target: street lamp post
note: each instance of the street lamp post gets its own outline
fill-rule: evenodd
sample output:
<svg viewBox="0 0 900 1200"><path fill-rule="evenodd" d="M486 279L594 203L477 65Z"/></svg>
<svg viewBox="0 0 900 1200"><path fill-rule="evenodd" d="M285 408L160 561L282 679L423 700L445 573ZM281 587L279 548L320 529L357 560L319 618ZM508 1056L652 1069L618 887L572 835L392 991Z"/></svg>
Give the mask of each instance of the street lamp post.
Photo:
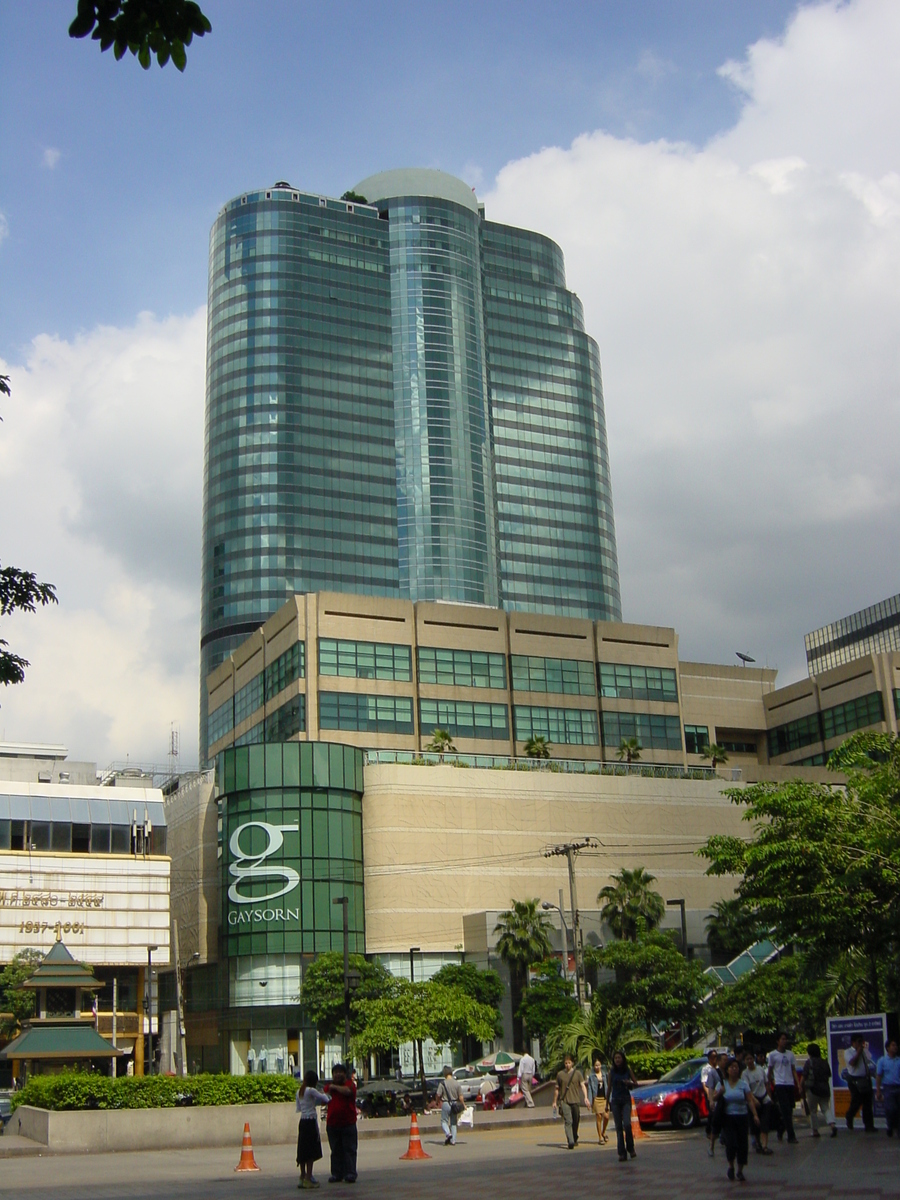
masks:
<svg viewBox="0 0 900 1200"><path fill-rule="evenodd" d="M560 917L563 935L563 975L564 979L568 980L568 927L564 917L562 888L560 889L559 896L559 905L555 905L548 901L543 901L541 906L544 911L554 910L558 912Z"/></svg>
<svg viewBox="0 0 900 1200"><path fill-rule="evenodd" d="M342 896L333 899L332 904L342 906L343 954L343 995L344 1017L344 1060L346 1061L349 1052L350 1030L350 993L349 970L349 924L348 913L349 897Z"/></svg>
<svg viewBox="0 0 900 1200"><path fill-rule="evenodd" d="M414 984L414 958L415 954L420 952L420 947L416 946L409 948L410 976L410 982ZM413 1078L415 1078L416 1072L416 1042L414 1038L412 1042L413 1054ZM424 1063L423 1070L424 1072Z"/></svg>
<svg viewBox="0 0 900 1200"><path fill-rule="evenodd" d="M147 987L148 999L148 1049L146 1073L153 1075L153 1027L152 988L152 952L158 949L158 945L148 945L147 949L148 955Z"/></svg>

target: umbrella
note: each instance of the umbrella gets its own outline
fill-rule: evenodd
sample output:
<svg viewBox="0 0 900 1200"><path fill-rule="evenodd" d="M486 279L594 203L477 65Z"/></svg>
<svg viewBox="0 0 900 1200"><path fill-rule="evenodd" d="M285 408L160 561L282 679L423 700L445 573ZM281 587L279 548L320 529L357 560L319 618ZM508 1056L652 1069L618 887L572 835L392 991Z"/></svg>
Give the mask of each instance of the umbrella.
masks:
<svg viewBox="0 0 900 1200"><path fill-rule="evenodd" d="M369 1094L390 1093L402 1094L418 1089L418 1084L412 1085L406 1081L393 1079L394 1080L374 1080L359 1087L358 1094L363 1095Z"/></svg>
<svg viewBox="0 0 900 1200"><path fill-rule="evenodd" d="M521 1057L519 1054L513 1054L503 1051L498 1051L480 1060L476 1065L479 1070L509 1071L516 1069L518 1062Z"/></svg>

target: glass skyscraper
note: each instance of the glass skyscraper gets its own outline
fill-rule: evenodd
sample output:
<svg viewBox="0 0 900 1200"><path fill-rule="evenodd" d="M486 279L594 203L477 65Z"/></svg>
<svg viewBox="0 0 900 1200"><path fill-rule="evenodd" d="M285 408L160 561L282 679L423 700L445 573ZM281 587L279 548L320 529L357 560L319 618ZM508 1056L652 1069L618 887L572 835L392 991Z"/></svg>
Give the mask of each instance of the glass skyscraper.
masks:
<svg viewBox="0 0 900 1200"><path fill-rule="evenodd" d="M580 301L566 290L562 252L546 237L486 221L471 188L441 171L404 169L370 177L353 190L367 200L333 200L280 184L230 200L213 225L210 241L201 623L201 679L294 593L326 590L478 603L595 619L620 619L621 612L600 368L596 343L585 334ZM207 738L206 688L201 686L200 755L205 762Z"/></svg>

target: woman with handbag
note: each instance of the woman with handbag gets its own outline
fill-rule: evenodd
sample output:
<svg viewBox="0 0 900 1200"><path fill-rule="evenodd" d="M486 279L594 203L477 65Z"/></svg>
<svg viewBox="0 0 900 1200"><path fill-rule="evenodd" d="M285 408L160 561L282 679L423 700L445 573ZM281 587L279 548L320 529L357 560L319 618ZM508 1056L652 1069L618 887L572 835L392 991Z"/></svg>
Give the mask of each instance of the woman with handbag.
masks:
<svg viewBox="0 0 900 1200"><path fill-rule="evenodd" d="M617 1136L617 1147L619 1162L627 1162L629 1155L633 1160L636 1156L631 1121L632 1105L631 1088L637 1085L637 1081L623 1051L617 1049L613 1056L612 1064L608 1077L608 1096Z"/></svg>
<svg viewBox="0 0 900 1200"><path fill-rule="evenodd" d="M465 1108L459 1082L453 1078L452 1069L446 1065L443 1070L443 1077L438 1089L439 1097L442 1101L441 1108L441 1121L442 1129L445 1135L445 1145L456 1145L457 1136L458 1118Z"/></svg>
<svg viewBox="0 0 900 1200"><path fill-rule="evenodd" d="M727 1176L729 1180L745 1181L743 1169L747 1165L749 1145L749 1116L750 1110L757 1117L757 1102L746 1079L741 1076L741 1064L733 1057L727 1064L723 1081L716 1090L713 1123L714 1128L721 1122L728 1162Z"/></svg>

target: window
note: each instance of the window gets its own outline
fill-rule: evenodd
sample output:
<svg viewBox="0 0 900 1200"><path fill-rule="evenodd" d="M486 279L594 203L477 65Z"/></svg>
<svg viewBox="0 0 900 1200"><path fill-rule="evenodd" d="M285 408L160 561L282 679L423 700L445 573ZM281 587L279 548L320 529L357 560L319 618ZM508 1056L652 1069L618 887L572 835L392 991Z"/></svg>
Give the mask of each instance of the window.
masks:
<svg viewBox="0 0 900 1200"><path fill-rule="evenodd" d="M804 766L823 766L827 764L828 755L823 753L819 753L808 757L793 761L788 765L793 766L801 765Z"/></svg>
<svg viewBox="0 0 900 1200"><path fill-rule="evenodd" d="M243 746L255 744L263 742L265 729L263 720L250 727L251 728L235 739L233 744L236 746Z"/></svg>
<svg viewBox="0 0 900 1200"><path fill-rule="evenodd" d="M570 709L524 706L516 705L514 709L516 740L525 741L538 736L544 737L552 744L595 745L599 743L597 716L591 709Z"/></svg>
<svg viewBox="0 0 900 1200"><path fill-rule="evenodd" d="M848 734L856 730L882 722L885 718L881 692L874 692L867 695L822 711L823 738L828 739Z"/></svg>
<svg viewBox="0 0 900 1200"><path fill-rule="evenodd" d="M493 740L509 739L508 710L506 704L479 703L464 701L446 701L423 698L420 702L420 727L423 737L429 738L436 727L445 730L453 737Z"/></svg>
<svg viewBox="0 0 900 1200"><path fill-rule="evenodd" d="M594 696L596 692L595 671L594 663L579 660L547 658L533 656L513 655L511 661L513 689L517 691L543 692Z"/></svg>
<svg viewBox="0 0 900 1200"><path fill-rule="evenodd" d="M418 650L418 662L419 682L460 687L473 687L506 689L505 655L476 651L421 647Z"/></svg>
<svg viewBox="0 0 900 1200"><path fill-rule="evenodd" d="M616 751L623 741L635 738L643 749L652 749L678 751L682 749L680 720L676 717L653 714L638 714L603 711L601 714L604 745L608 751Z"/></svg>
<svg viewBox="0 0 900 1200"><path fill-rule="evenodd" d="M263 706L264 700L263 673L259 673L237 691L234 696L234 725L236 726Z"/></svg>
<svg viewBox="0 0 900 1200"><path fill-rule="evenodd" d="M264 739L267 743L275 743L287 741L296 733L306 729L305 696L299 695L293 698L265 718Z"/></svg>
<svg viewBox="0 0 900 1200"><path fill-rule="evenodd" d="M319 673L324 676L336 676L369 679L378 679L408 682L412 680L411 663L411 648L405 645L326 639L319 639Z"/></svg>
<svg viewBox="0 0 900 1200"><path fill-rule="evenodd" d="M676 702L678 698L677 690L676 673L673 668L663 668L600 663L599 669L601 697L611 698Z"/></svg>
<svg viewBox="0 0 900 1200"><path fill-rule="evenodd" d="M234 725L233 716L233 698L229 698L227 702L214 710L208 717L208 742L211 746L231 731Z"/></svg>
<svg viewBox="0 0 900 1200"><path fill-rule="evenodd" d="M685 724L684 728L685 742L685 746L687 753L694 754L702 754L704 750L708 748L709 744L708 727L704 726L690 725Z"/></svg>
<svg viewBox="0 0 900 1200"><path fill-rule="evenodd" d="M748 741L722 740L719 744L728 754L749 754L756 755L758 751L757 743Z"/></svg>
<svg viewBox="0 0 900 1200"><path fill-rule="evenodd" d="M413 734L412 698L406 697L376 696L324 691L319 693L319 724L322 729L337 729L365 732Z"/></svg>
<svg viewBox="0 0 900 1200"><path fill-rule="evenodd" d="M893 698L895 711L895 715L900 719L900 689L893 689Z"/></svg>
<svg viewBox="0 0 900 1200"><path fill-rule="evenodd" d="M271 700L297 679L305 677L305 642L297 641L265 668L265 700Z"/></svg>
<svg viewBox="0 0 900 1200"><path fill-rule="evenodd" d="M768 755L772 758L821 741L822 737L818 712L784 724L769 730L767 735Z"/></svg>

